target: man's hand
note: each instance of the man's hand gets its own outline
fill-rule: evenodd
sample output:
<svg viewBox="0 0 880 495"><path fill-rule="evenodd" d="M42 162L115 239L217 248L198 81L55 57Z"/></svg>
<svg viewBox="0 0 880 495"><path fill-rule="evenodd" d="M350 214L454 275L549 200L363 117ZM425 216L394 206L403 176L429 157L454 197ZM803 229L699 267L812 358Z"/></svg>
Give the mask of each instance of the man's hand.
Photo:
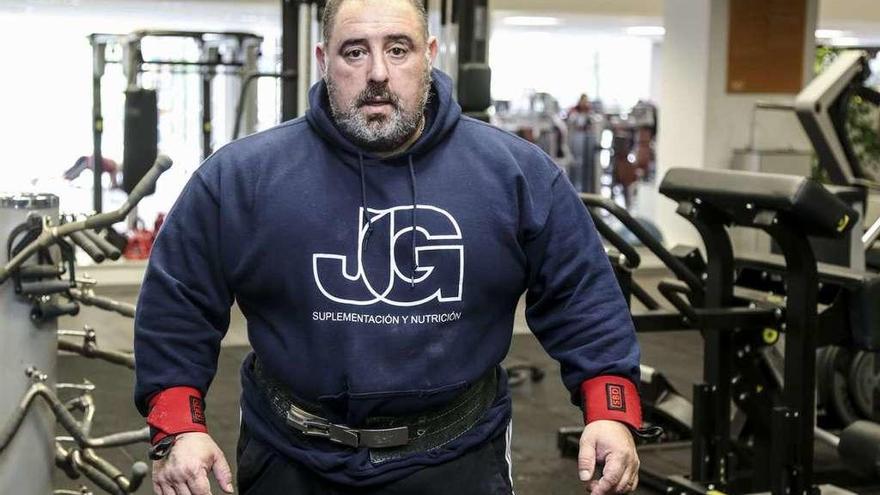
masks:
<svg viewBox="0 0 880 495"><path fill-rule="evenodd" d="M639 461L632 435L625 425L617 421L599 420L590 423L585 427L579 443L578 467L580 480L586 482L586 489L593 495L601 495L613 493L625 493L634 491L638 483ZM595 472L597 463L605 463L601 478L597 480L591 480Z"/></svg>
<svg viewBox="0 0 880 495"><path fill-rule="evenodd" d="M210 436L205 433L194 432L179 434L167 458L153 462L152 478L153 488L156 495L211 495L208 472L213 470L215 478L226 493L233 493L231 470L223 453Z"/></svg>

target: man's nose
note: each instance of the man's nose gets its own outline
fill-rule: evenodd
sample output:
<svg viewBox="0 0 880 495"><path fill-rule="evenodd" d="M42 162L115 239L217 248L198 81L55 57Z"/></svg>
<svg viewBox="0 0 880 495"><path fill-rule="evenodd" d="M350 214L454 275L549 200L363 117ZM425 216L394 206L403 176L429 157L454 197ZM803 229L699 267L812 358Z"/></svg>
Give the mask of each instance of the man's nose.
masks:
<svg viewBox="0 0 880 495"><path fill-rule="evenodd" d="M389 74L386 60L381 56L372 58L372 63L369 75L371 81L378 82L387 82Z"/></svg>

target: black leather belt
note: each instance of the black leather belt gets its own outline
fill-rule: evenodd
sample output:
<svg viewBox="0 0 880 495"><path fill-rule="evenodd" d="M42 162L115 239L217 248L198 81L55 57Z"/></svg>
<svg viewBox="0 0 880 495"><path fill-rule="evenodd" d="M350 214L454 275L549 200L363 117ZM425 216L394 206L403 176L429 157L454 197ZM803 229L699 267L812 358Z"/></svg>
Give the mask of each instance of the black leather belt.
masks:
<svg viewBox="0 0 880 495"><path fill-rule="evenodd" d="M374 462L395 459L405 454L431 450L447 443L472 428L493 402L497 391L497 372L494 368L445 406L439 409L418 414L396 417L376 417L366 419L364 428L355 428L345 425L333 423L321 416L317 407L294 400L283 384L269 374L260 363L259 359L254 359L253 377L275 413L289 427L309 437L321 437L333 442L355 448L369 448Z"/></svg>

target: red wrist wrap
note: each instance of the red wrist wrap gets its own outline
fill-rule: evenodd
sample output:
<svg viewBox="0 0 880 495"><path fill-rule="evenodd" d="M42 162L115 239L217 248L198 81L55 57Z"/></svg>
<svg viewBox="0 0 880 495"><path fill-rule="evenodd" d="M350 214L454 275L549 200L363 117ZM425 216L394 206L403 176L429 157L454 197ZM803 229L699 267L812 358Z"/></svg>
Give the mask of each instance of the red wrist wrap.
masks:
<svg viewBox="0 0 880 495"><path fill-rule="evenodd" d="M150 442L154 444L167 436L187 432L207 432L203 400L199 391L191 387L180 386L166 389L152 396L149 402L150 411L146 420L154 432Z"/></svg>
<svg viewBox="0 0 880 495"><path fill-rule="evenodd" d="M584 381L581 387L584 402L585 416L586 423L598 420L613 420L625 423L636 429L641 429L641 407L640 400L636 386L628 379L610 375L603 375Z"/></svg>

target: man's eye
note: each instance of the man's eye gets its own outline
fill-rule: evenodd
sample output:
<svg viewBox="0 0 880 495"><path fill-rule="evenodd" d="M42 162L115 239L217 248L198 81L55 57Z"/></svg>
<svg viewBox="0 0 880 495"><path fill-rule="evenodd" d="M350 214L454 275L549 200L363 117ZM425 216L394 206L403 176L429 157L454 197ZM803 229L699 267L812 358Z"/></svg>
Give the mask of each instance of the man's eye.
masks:
<svg viewBox="0 0 880 495"><path fill-rule="evenodd" d="M389 50L389 51L392 56L399 58L404 56L407 54L407 50L401 47L394 47Z"/></svg>
<svg viewBox="0 0 880 495"><path fill-rule="evenodd" d="M362 58L363 55L365 55L365 51L361 49L354 49L345 53L346 58L355 59Z"/></svg>

